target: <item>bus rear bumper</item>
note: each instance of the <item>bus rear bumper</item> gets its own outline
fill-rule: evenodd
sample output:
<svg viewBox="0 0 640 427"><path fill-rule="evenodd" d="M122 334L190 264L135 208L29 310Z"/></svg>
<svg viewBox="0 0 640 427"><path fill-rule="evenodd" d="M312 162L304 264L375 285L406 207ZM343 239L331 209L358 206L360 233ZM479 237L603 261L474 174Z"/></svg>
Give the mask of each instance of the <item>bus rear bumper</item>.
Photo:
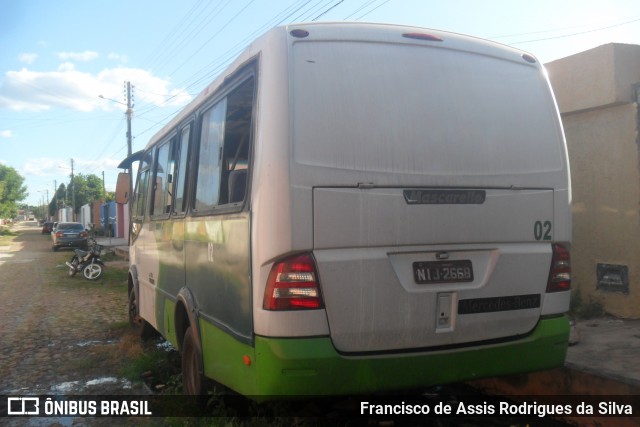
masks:
<svg viewBox="0 0 640 427"><path fill-rule="evenodd" d="M261 373L256 385L256 400L266 400L298 397L302 395L317 396L363 394L412 389L469 380L549 369L564 365L569 335L569 322L566 316L542 319L530 335L518 340L475 347L414 353L349 356L338 354L332 344L330 338L326 337L296 339L255 337L255 362Z"/></svg>

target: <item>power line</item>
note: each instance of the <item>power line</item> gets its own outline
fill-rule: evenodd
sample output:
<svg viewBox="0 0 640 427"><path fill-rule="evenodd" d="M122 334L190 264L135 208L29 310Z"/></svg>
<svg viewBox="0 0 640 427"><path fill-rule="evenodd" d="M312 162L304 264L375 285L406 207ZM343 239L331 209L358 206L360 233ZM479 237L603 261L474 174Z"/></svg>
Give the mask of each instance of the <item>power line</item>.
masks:
<svg viewBox="0 0 640 427"><path fill-rule="evenodd" d="M193 88L205 81L209 81L226 67L230 61L234 59L257 35L262 33L269 28L280 25L290 20L293 15L297 13L311 2L311 0L304 0L293 4L278 15L231 48L202 68L191 77L194 78L198 75L205 72L205 70L210 70L192 83L187 86L187 90ZM216 63L218 64L215 68L211 69ZM301 6L296 7L299 3Z"/></svg>
<svg viewBox="0 0 640 427"><path fill-rule="evenodd" d="M230 61L236 57L257 35L262 33L267 29L281 24L310 3L312 0L299 0L283 10L273 18L239 42L231 48L197 71L190 77L175 86L185 86L185 90L194 89L206 81L209 81L226 67ZM159 108L161 106L153 106L141 114L139 109L137 117ZM164 105L171 100L181 94L177 94L167 98L162 105Z"/></svg>
<svg viewBox="0 0 640 427"><path fill-rule="evenodd" d="M175 57L175 52L182 49L192 41L193 41L196 37L206 25L211 24L213 15L222 13L231 2L231 0L226 0L225 4L219 4L218 7L214 7L207 15L203 15L198 24L193 23L194 26L181 40L177 41L175 46L171 49L165 49L165 58L158 66L158 68L162 68ZM185 27L185 31L189 30Z"/></svg>
<svg viewBox="0 0 640 427"><path fill-rule="evenodd" d="M187 23L192 19L192 17L200 6L205 0L198 0L192 7L174 27L162 40L158 45L158 46L143 62L143 64L149 63L148 67L152 67L156 58L160 58L162 54L166 54L167 50L167 45L177 39L180 34L185 31L191 24ZM182 32L177 34L180 29Z"/></svg>
<svg viewBox="0 0 640 427"><path fill-rule="evenodd" d="M388 3L391 0L386 0L374 8L356 18L356 21L358 21L376 10Z"/></svg>
<svg viewBox="0 0 640 427"><path fill-rule="evenodd" d="M297 15L296 17L291 20L294 22L298 22L306 20L302 17L310 13L314 13L312 11L316 9L318 6L322 7L322 1L324 0L319 0L319 1L312 5L306 10Z"/></svg>
<svg viewBox="0 0 640 427"><path fill-rule="evenodd" d="M329 8L323 12L319 15L312 19L314 20L311 21L316 21L323 16L332 10L339 5L345 1L343 0L339 0L339 1Z"/></svg>
<svg viewBox="0 0 640 427"><path fill-rule="evenodd" d="M315 20L342 4L344 0L331 4L332 0L328 2L308 0L295 2L283 10L273 18L228 50L219 56L185 80L175 86L186 85L185 90L193 89L211 80L228 66L229 62L233 60L257 35L274 26L280 25L284 22L291 20L294 15L294 21L302 17L316 15ZM255 1L251 0L195 51L186 60L182 61L181 67L196 55L217 36ZM146 129L136 133L136 138L163 124L168 119L172 117L183 108L181 107ZM140 119L143 114L147 115L161 106L152 106L141 114L139 110L136 117ZM391 0L387 0L361 16L365 16ZM176 94L167 98L163 103L164 105L180 94ZM318 14L319 8L327 8ZM179 68L169 74L174 75ZM373 4L375 1L367 3Z"/></svg>
<svg viewBox="0 0 640 427"><path fill-rule="evenodd" d="M530 43L534 42L551 40L569 37L591 33L605 30L640 21L640 17L635 19L624 22L616 24L584 31L575 33L556 36L544 38L508 43L511 45Z"/></svg>
<svg viewBox="0 0 640 427"><path fill-rule="evenodd" d="M169 75L170 76L174 75L183 65L185 63L192 59L196 55L212 40L216 37L225 29L242 13L252 4L253 4L255 0L251 0L241 9L223 25L194 52L194 53L184 60L182 64L172 71Z"/></svg>
<svg viewBox="0 0 640 427"><path fill-rule="evenodd" d="M350 14L343 18L345 20L349 20L349 19L367 6L375 2L375 0L368 0L368 1L364 3L358 8Z"/></svg>

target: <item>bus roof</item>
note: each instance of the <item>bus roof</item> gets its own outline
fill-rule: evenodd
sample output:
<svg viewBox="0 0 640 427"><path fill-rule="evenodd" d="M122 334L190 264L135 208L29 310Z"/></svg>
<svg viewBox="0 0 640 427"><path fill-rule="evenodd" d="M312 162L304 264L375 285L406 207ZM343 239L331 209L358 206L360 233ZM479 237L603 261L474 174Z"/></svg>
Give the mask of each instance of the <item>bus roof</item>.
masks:
<svg viewBox="0 0 640 427"><path fill-rule="evenodd" d="M471 36L446 31L401 25L352 22L319 22L290 24L272 28L256 39L220 74L208 85L186 106L148 141L147 149L161 139L171 130L196 110L214 93L223 85L227 78L244 66L260 53L271 48L272 44L287 39L290 44L296 41L358 41L378 43L422 45L426 44L444 49L463 51L526 64L537 67L541 67L536 58L529 53L495 42Z"/></svg>

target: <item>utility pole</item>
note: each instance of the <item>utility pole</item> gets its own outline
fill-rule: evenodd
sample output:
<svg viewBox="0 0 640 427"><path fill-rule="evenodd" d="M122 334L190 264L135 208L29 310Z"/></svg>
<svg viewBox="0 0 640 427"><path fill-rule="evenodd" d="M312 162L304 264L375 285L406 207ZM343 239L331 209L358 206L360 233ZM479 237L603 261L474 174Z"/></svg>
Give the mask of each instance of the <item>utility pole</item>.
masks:
<svg viewBox="0 0 640 427"><path fill-rule="evenodd" d="M76 218L75 211L75 194L74 173L74 161L72 157L71 160L71 175L72 195L72 219L74 222Z"/></svg>
<svg viewBox="0 0 640 427"><path fill-rule="evenodd" d="M127 129L126 137L127 139L127 157L130 157L132 153L132 135L131 126L134 104L133 90L135 87L131 85L131 81L125 81L124 84L125 88L124 88L126 96L126 104L110 98L107 98L102 95L98 95L99 98L105 99L122 105L126 105ZM131 178L129 180L129 199L128 197L129 218L131 214L131 196L133 183ZM131 167L127 169L130 176L132 175L132 169ZM106 201L106 193L105 195L105 203Z"/></svg>
<svg viewBox="0 0 640 427"><path fill-rule="evenodd" d="M126 113L127 121L127 149L128 147L127 155L128 158L132 153L132 139L131 124L133 112L134 104L134 99L133 90L136 86L132 86L130 81L124 81L124 88L126 99L126 104L120 101L113 99L105 97L102 95L98 95L99 98L103 99L123 105L127 107Z"/></svg>
<svg viewBox="0 0 640 427"><path fill-rule="evenodd" d="M128 158L132 153L132 139L131 124L133 111L132 94L132 90L131 81L126 81L127 107L126 113L127 119L127 147L128 149L127 154Z"/></svg>
<svg viewBox="0 0 640 427"><path fill-rule="evenodd" d="M104 171L102 171L102 175L103 191L103 200L105 204L106 202L106 193L105 182L105 178Z"/></svg>
<svg viewBox="0 0 640 427"><path fill-rule="evenodd" d="M132 154L132 141L131 124L133 109L132 97L131 88L131 81L126 81L127 89L127 109L126 113L127 117L127 157L130 157ZM130 175L129 184L129 194L127 206L128 210L129 222L129 231L127 235L127 243L130 244L131 226L131 211L132 201L133 179L133 170L131 165L128 169L129 177Z"/></svg>
<svg viewBox="0 0 640 427"><path fill-rule="evenodd" d="M54 180L54 195L53 197L55 202L54 205L54 218L52 219L57 220L58 218L58 208L57 189L57 180Z"/></svg>

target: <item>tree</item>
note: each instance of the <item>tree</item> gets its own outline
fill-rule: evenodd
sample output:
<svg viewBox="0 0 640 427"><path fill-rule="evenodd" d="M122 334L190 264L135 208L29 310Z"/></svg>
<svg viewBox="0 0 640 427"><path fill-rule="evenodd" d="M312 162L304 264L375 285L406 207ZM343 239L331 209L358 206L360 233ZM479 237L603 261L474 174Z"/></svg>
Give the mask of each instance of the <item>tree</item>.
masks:
<svg viewBox="0 0 640 427"><path fill-rule="evenodd" d="M87 175L79 174L74 176L73 183L70 183L68 187L68 198L71 199L70 191L75 191L75 201L74 212L78 212L81 206L96 201L103 199L103 183L101 178L93 174Z"/></svg>
<svg viewBox="0 0 640 427"><path fill-rule="evenodd" d="M17 203L25 199L28 195L27 188L24 184L24 179L14 168L0 164L0 218L13 218L17 213Z"/></svg>
<svg viewBox="0 0 640 427"><path fill-rule="evenodd" d="M66 205L66 188L65 184L61 183L55 193L52 199L49 204L49 216L53 216L57 215L58 210Z"/></svg>

